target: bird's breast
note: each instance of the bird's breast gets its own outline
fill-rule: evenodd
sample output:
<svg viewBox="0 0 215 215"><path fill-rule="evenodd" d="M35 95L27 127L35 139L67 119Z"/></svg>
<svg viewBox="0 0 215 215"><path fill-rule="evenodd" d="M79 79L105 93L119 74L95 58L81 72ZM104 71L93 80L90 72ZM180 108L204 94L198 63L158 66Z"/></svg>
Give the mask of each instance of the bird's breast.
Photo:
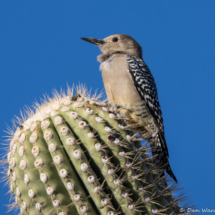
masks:
<svg viewBox="0 0 215 215"><path fill-rule="evenodd" d="M142 100L139 95L134 84L131 75L130 77L129 69L127 61L127 56L125 55L116 55L109 58L103 62L101 63L100 68L102 72L102 75L105 89L109 102L114 103L125 106L129 108L138 103Z"/></svg>

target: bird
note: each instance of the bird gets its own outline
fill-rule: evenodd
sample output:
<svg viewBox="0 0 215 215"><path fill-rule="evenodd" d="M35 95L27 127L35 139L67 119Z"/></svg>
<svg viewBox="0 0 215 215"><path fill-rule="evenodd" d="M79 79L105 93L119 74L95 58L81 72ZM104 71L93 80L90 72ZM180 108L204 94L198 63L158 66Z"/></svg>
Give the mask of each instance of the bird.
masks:
<svg viewBox="0 0 215 215"><path fill-rule="evenodd" d="M177 180L169 164L169 155L166 140L164 134L164 126L162 113L158 97L157 87L153 76L142 57L142 48L131 36L123 34L115 34L102 39L89 38L83 37L81 39L91 43L99 47L102 53L97 58L100 63L100 68L102 75L104 86L107 96L109 102L112 103L123 106L130 111L130 115L134 121L139 123L147 133L151 140L153 147L151 147L152 154L155 158L155 165L158 167L162 167L161 177L164 175L164 171L177 182Z"/></svg>

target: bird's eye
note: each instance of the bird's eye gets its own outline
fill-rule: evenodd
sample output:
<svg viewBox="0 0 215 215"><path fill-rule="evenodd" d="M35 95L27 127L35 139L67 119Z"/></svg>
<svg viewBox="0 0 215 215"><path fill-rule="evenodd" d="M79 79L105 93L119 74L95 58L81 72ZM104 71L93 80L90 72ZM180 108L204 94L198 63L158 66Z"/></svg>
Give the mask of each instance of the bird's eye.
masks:
<svg viewBox="0 0 215 215"><path fill-rule="evenodd" d="M116 38L115 36L112 40L113 42L117 42L118 40L117 36Z"/></svg>

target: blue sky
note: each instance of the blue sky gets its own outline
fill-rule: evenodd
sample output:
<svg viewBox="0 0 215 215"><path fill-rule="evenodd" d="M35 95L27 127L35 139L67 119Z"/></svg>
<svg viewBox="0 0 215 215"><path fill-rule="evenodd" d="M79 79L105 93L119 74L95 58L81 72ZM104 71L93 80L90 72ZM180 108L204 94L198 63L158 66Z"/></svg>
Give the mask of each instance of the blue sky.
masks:
<svg viewBox="0 0 215 215"><path fill-rule="evenodd" d="M215 96L215 0L194 0L132 1L125 0L109 1L71 1L67 0L61 1L49 0L43 1L39 0L35 1L12 1L1 0L0 5L0 97L1 101L0 110L1 114L0 129L1 143L5 134L6 123L10 125L14 115L19 115L19 111L26 105L31 105L33 101L38 100L46 93L51 95L52 89L66 89L66 85L85 83L88 88L103 90L103 85L101 75L96 57L100 52L98 48L81 40L80 37L88 37L103 38L116 33L129 34L139 42L143 49L143 58L148 65L156 80L164 121L166 137L169 150L171 166L179 182L198 209L206 208L215 209L214 195L215 191L214 180L215 175L214 170L215 143L214 139L215 127L214 100ZM3 214L9 199L4 194L8 191L0 184L0 209Z"/></svg>

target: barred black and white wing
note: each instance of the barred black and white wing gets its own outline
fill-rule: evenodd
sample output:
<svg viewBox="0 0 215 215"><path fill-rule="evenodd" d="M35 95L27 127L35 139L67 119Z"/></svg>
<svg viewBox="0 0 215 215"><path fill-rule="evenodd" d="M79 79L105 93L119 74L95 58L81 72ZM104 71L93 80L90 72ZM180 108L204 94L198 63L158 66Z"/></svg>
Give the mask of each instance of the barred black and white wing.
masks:
<svg viewBox="0 0 215 215"><path fill-rule="evenodd" d="M133 79L135 85L142 99L144 99L151 113L155 119L160 129L164 132L163 119L161 110L160 105L158 99L158 95L156 85L153 77L148 67L142 59L140 59L130 56L127 57L127 58L129 66L129 71Z"/></svg>
<svg viewBox="0 0 215 215"><path fill-rule="evenodd" d="M166 163L168 164L166 168L167 173L177 181L168 163L168 158L169 156L165 138L164 135L164 131L163 118L158 98L157 88L155 82L155 81L148 67L143 60L135 57L129 56L127 56L127 60L129 67L129 71L132 77L135 86L139 94L144 101L145 101L148 108L151 114L155 120L159 129L159 133L153 138L156 138L155 143L156 141L157 149L152 153L157 155L157 165L162 165ZM158 147L159 144L162 147Z"/></svg>

